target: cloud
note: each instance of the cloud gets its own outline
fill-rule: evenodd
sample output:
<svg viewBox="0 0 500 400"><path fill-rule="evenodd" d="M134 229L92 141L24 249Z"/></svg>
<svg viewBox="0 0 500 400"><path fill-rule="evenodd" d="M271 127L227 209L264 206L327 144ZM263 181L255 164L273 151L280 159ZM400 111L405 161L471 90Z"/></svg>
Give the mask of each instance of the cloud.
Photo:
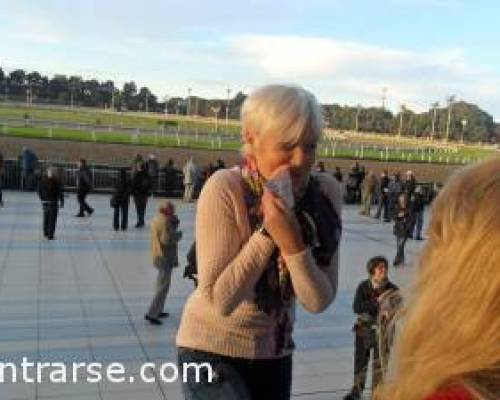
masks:
<svg viewBox="0 0 500 400"><path fill-rule="evenodd" d="M477 66L473 65L467 60L465 52L460 48L414 51L369 45L364 43L343 41L320 37L248 35L230 38L229 42L237 56L247 64L257 68L269 78L281 81L294 81L317 89L323 96L323 100L367 103L380 105L383 86L388 89L388 99L394 109L405 103L417 111L425 110L437 99L442 99L453 93L464 99L471 101L480 101L484 104L500 104L500 96L491 90L491 82L498 81L498 77L486 74Z"/></svg>

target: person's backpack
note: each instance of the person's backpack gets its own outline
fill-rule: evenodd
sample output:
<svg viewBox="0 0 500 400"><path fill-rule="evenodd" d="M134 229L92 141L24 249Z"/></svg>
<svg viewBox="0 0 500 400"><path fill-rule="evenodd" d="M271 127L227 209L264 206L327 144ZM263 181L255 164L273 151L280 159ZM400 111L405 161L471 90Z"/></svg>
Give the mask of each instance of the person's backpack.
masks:
<svg viewBox="0 0 500 400"><path fill-rule="evenodd" d="M184 270L183 278L188 278L193 280L196 288L198 284L197 272L196 251L196 242L194 241L191 246L188 252L186 257L187 261L187 264Z"/></svg>

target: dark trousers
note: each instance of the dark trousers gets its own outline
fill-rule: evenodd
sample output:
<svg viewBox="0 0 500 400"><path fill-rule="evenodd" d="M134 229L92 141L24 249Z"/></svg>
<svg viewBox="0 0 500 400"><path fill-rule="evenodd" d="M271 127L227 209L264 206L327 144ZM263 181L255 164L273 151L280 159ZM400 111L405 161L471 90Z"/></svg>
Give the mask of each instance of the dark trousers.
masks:
<svg viewBox="0 0 500 400"><path fill-rule="evenodd" d="M114 208L113 226L114 230L123 229L121 230L125 230L127 229L128 221L128 212L129 204L130 203L126 202ZM121 217L121 225L120 222L120 215Z"/></svg>
<svg viewBox="0 0 500 400"><path fill-rule="evenodd" d="M407 236L397 236L396 239L397 245L397 249L396 256L394 260L394 265L398 265L405 262L405 255L404 248L407 241Z"/></svg>
<svg viewBox="0 0 500 400"><path fill-rule="evenodd" d="M3 190L2 186L1 177L0 179L0 205L3 205L3 197L2 188Z"/></svg>
<svg viewBox="0 0 500 400"><path fill-rule="evenodd" d="M87 192L80 192L82 193L77 193L77 198L79 205L79 215L84 215L85 212L89 213L89 214L93 212L93 210L88 204L85 199L88 194Z"/></svg>
<svg viewBox="0 0 500 400"><path fill-rule="evenodd" d="M389 221L389 209L388 198L387 194L382 194L379 199L379 202L377 212L375 218L379 219L381 216L383 210L383 220L385 221Z"/></svg>
<svg viewBox="0 0 500 400"><path fill-rule="evenodd" d="M134 195L134 201L136 209L137 215L137 225L139 226L143 226L145 222L144 223L145 216L148 197L143 195Z"/></svg>
<svg viewBox="0 0 500 400"><path fill-rule="evenodd" d="M360 397L365 387L368 368L372 350L373 351L372 374L372 390L381 382L381 367L376 332L370 327L358 327L357 326L355 336L354 376L354 381L352 391L357 397Z"/></svg>
<svg viewBox="0 0 500 400"><path fill-rule="evenodd" d="M178 357L179 371L183 371L183 365L190 363L200 364L205 363L210 364L213 374L211 384L208 380L209 376L206 369L201 369L199 382L196 381L196 370L192 368L187 369L186 381L183 385L184 399L189 400L260 400L264 399L283 400L289 400L291 395L292 363L292 355L277 359L255 360L228 357L204 352L185 349L179 349Z"/></svg>
<svg viewBox="0 0 500 400"><path fill-rule="evenodd" d="M415 230L414 237L417 238L421 238L424 218L424 211L417 211L415 215L415 223L414 232Z"/></svg>
<svg viewBox="0 0 500 400"><path fill-rule="evenodd" d="M57 220L58 212L58 208L57 203L43 203L43 227L44 237L49 238L53 238L54 236Z"/></svg>

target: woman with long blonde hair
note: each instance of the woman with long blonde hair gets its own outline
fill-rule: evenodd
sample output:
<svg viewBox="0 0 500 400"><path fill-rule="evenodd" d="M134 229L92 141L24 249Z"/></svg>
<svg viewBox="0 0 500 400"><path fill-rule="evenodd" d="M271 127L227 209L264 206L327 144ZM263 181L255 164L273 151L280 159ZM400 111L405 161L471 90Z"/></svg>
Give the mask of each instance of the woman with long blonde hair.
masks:
<svg viewBox="0 0 500 400"><path fill-rule="evenodd" d="M391 375L386 383L380 387L375 396L377 400L470 399L491 400L500 399L500 158L495 158L462 170L450 179L434 203L428 233L429 239L418 262L418 271L412 298L407 303L401 334L396 341Z"/></svg>

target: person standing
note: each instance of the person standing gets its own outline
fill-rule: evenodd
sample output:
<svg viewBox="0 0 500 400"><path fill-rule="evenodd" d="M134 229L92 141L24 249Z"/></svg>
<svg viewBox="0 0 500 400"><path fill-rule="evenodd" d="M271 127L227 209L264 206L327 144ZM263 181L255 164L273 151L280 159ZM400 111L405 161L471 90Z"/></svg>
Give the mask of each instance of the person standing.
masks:
<svg viewBox="0 0 500 400"><path fill-rule="evenodd" d="M424 220L424 214L425 204L424 199L422 194L422 190L421 186L417 186L413 192L410 196L410 207L412 215L412 227L410 231L410 237L414 237L415 239L420 241L423 240L422 235L422 231Z"/></svg>
<svg viewBox="0 0 500 400"><path fill-rule="evenodd" d="M196 168L192 158L189 158L185 165L183 169L184 181L183 179L184 187L184 202L192 202L194 193L194 187L196 176Z"/></svg>
<svg viewBox="0 0 500 400"><path fill-rule="evenodd" d="M155 295L144 318L152 324L157 325L163 324L160 318L165 318L170 315L164 311L165 301L170 287L172 270L178 266L178 243L182 237L182 231L178 230L179 220L175 213L174 205L168 201L159 206L158 212L151 222L151 252L153 265L158 271Z"/></svg>
<svg viewBox="0 0 500 400"><path fill-rule="evenodd" d="M121 169L119 172L118 182L115 186L110 202L111 206L114 210L113 225L114 230L117 231L121 228L122 232L127 229L128 221L128 212L130 200L130 181L128 177L126 169Z"/></svg>
<svg viewBox="0 0 500 400"><path fill-rule="evenodd" d="M175 167L173 159L169 159L165 165L163 169L164 175L164 179L165 193L167 197L172 197L174 191L177 178L178 171Z"/></svg>
<svg viewBox="0 0 500 400"><path fill-rule="evenodd" d="M380 219L382 215L382 217L384 222L390 222L389 215L389 176L387 170L384 170L381 175L379 189L379 202L377 212L375 216L376 219Z"/></svg>
<svg viewBox="0 0 500 400"><path fill-rule="evenodd" d="M372 202L377 188L377 180L375 175L371 170L365 178L362 183L362 209L360 213L361 215L370 216Z"/></svg>
<svg viewBox="0 0 500 400"><path fill-rule="evenodd" d="M23 147L21 158L21 189L30 191L34 189L35 174L36 166L37 168L38 159L37 155L31 150L27 147Z"/></svg>
<svg viewBox="0 0 500 400"><path fill-rule="evenodd" d="M395 173L390 179L388 186L388 212L389 220L393 220L397 211L398 205L398 199L402 191L402 184L399 173Z"/></svg>
<svg viewBox="0 0 500 400"><path fill-rule="evenodd" d="M159 190L158 175L159 177L159 164L154 154L150 154L146 163L146 170L151 180L152 188L152 192Z"/></svg>
<svg viewBox="0 0 500 400"><path fill-rule="evenodd" d="M137 228L142 228L145 224L145 216L148 198L150 194L151 188L151 181L149 176L146 170L143 162L139 162L136 167L136 171L132 178L131 191L133 196L137 214L137 222L135 226Z"/></svg>
<svg viewBox="0 0 500 400"><path fill-rule="evenodd" d="M397 209L394 221L394 226L393 230L395 237L396 235L397 249L396 256L393 263L395 267L399 266L405 263L405 253L404 251L405 245L410 235L410 230L412 226L412 220L409 208L408 202L408 198L406 193L399 194Z"/></svg>
<svg viewBox="0 0 500 400"><path fill-rule="evenodd" d="M372 367L372 392L381 381L381 361L379 355L377 328L377 320L379 313L381 300L387 292L399 290L397 286L388 280L388 262L386 258L382 256L377 256L370 259L367 264L368 279L364 280L358 285L353 302L353 311L357 316L357 320L353 328L355 335L354 378L353 386L349 394L344 397L344 400L360 400L365 386L369 363L372 350L373 350Z"/></svg>
<svg viewBox="0 0 500 400"><path fill-rule="evenodd" d="M343 181L343 175L341 171L340 167L336 166L335 169L335 171L333 175L336 180L340 183L344 182Z"/></svg>
<svg viewBox="0 0 500 400"><path fill-rule="evenodd" d="M412 195L416 187L416 179L412 171L408 170L406 173L406 176L404 182L402 182L402 191L407 193L409 197L410 196Z"/></svg>
<svg viewBox="0 0 500 400"><path fill-rule="evenodd" d="M258 89L245 99L242 111L243 160L241 166L217 171L207 181L198 200L196 216L196 242L198 285L186 303L177 335L178 364L207 362L220 380L212 383L206 375L200 380L193 371L187 373L183 382L184 399L253 400L267 399L289 400L291 396L293 355L294 351L293 329L297 301L310 313L321 313L334 301L337 292L342 193L340 186L331 174L313 174L317 146L322 134L322 111L313 94L299 87L284 85L268 85Z"/></svg>
<svg viewBox="0 0 500 400"><path fill-rule="evenodd" d="M63 189L54 167L49 167L46 174L42 178L39 185L38 195L42 203L43 211L43 231L44 237L53 241L55 232L58 214L58 206L63 209L64 203Z"/></svg>
<svg viewBox="0 0 500 400"><path fill-rule="evenodd" d="M93 208L89 206L86 200L87 195L91 192L93 187L92 176L89 168L85 159L81 159L78 164L77 179L77 198L79 205L79 212L74 217L84 217L86 212L89 216L93 214L94 210Z"/></svg>

